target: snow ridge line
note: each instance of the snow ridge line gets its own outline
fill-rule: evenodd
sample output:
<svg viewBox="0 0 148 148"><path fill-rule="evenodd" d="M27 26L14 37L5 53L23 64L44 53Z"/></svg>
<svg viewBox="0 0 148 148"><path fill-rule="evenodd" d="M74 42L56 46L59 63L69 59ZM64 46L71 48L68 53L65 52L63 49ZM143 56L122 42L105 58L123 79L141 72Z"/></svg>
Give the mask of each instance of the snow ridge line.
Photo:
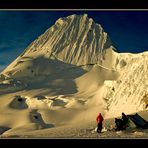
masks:
<svg viewBox="0 0 148 148"><path fill-rule="evenodd" d="M89 66L92 65L92 66L95 65L99 66L107 70L108 70L112 71L117 72L115 69L111 69L103 66L98 63L90 63L88 64L82 65L78 65L77 67L77 65L72 67L72 68L79 67ZM58 60L64 62L62 60L56 57L57 56L53 53L55 52L52 52L51 55L55 57L53 58L56 58Z"/></svg>

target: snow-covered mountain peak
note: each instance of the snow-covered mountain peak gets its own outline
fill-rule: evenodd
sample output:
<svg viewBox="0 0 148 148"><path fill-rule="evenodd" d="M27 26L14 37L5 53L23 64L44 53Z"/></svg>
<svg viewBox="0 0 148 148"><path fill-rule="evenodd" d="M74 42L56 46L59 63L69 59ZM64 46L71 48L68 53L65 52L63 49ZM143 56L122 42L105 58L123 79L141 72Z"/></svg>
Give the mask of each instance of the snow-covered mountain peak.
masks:
<svg viewBox="0 0 148 148"><path fill-rule="evenodd" d="M60 18L56 21L54 25L49 28L46 32L37 39L30 45L28 47L23 54L23 56L30 56L35 57L39 55L45 55L45 56L50 58L54 56L61 61L72 64L77 65L85 65L91 63L96 63L99 61L99 57L105 49L109 48L112 44L112 43L108 35L99 24L96 24L92 19L87 16L87 14L83 14L85 15L71 15L67 17Z"/></svg>
<svg viewBox="0 0 148 148"><path fill-rule="evenodd" d="M32 60L33 61L29 63L33 63L35 62L37 67L42 67L41 63L36 64L37 59L42 59L39 57L46 58L41 60L44 61L50 61L55 60L59 62L59 61L63 63L78 66L85 66L95 64L102 64L106 53L108 53L107 51L112 54L108 49L113 49L112 47L112 43L109 36L108 35L103 29L100 24L95 23L93 19L88 17L88 15L86 14L78 15L74 14L67 17L63 17L58 19L53 26L52 26L47 30L27 47L23 53L13 62L5 69L3 73L7 72L10 73L13 71L12 73L16 73L16 71L23 71L21 66L18 65L21 65L16 63L20 63L24 65L24 63L31 67L35 64L28 65L30 60ZM111 60L110 63L112 62Z"/></svg>

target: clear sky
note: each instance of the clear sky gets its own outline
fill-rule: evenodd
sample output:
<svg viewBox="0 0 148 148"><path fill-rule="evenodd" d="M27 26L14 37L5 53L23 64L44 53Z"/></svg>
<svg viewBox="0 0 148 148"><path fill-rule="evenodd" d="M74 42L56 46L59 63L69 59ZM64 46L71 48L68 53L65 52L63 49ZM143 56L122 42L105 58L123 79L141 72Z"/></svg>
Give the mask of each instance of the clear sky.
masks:
<svg viewBox="0 0 148 148"><path fill-rule="evenodd" d="M93 18L95 22L101 24L104 29L109 35L114 45L118 48L119 52L129 52L136 53L144 51L148 51L148 11L90 11L87 10L83 11L0 11L0 71L6 66L14 60L18 55L22 53L25 48L34 40L40 35L46 31L49 27L53 25L56 20L61 17L65 17L72 14L82 14L87 13L89 17Z"/></svg>

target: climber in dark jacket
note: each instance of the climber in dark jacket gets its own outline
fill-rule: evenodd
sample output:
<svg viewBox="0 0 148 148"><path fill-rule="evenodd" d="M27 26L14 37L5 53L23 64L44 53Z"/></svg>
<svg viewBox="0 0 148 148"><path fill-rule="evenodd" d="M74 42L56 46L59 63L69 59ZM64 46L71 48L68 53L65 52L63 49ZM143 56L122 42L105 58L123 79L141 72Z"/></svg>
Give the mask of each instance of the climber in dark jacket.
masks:
<svg viewBox="0 0 148 148"><path fill-rule="evenodd" d="M128 122L128 118L122 111L122 119L124 128L123 126L123 128L126 129L126 126Z"/></svg>

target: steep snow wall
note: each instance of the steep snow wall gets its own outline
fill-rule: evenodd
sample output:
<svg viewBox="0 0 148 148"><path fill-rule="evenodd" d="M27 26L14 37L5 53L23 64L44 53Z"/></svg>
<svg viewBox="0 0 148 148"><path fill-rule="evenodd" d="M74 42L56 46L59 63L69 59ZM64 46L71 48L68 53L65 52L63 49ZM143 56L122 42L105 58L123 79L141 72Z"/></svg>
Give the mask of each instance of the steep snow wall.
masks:
<svg viewBox="0 0 148 148"><path fill-rule="evenodd" d="M106 90L106 94L104 94L104 99L105 101L106 99L108 112L106 116L108 117L121 115L122 112L128 113L139 112L137 111L148 109L148 97L146 97L148 93L148 52L144 52L144 53L137 54L123 53L118 54L118 56L116 60L117 61L116 65L116 69L119 73L120 74L117 80L115 81L107 81L105 82Z"/></svg>

